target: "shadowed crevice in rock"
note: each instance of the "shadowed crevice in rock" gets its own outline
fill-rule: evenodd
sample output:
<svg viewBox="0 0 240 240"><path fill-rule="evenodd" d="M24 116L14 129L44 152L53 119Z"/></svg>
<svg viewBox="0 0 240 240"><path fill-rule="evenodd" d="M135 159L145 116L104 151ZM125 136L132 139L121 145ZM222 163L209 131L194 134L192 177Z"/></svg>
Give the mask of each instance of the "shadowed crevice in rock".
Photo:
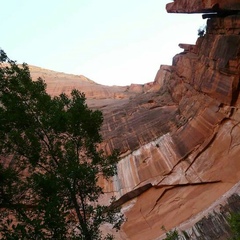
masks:
<svg viewBox="0 0 240 240"><path fill-rule="evenodd" d="M148 183L150 184L147 184L143 186L133 190L133 191L127 193L122 196L111 205L111 207L115 208L120 206L134 198L139 196L141 194L146 191L152 187L152 184Z"/></svg>

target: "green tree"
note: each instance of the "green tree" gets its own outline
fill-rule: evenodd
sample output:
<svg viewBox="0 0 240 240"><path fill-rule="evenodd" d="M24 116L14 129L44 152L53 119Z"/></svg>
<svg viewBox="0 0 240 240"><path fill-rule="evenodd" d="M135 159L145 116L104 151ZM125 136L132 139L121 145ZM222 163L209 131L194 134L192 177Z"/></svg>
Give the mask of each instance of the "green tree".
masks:
<svg viewBox="0 0 240 240"><path fill-rule="evenodd" d="M112 239L111 235L103 236L99 227L104 223L111 223L114 228L119 229L123 219L118 208L111 207L110 200L108 206L101 205L98 201L104 190L98 184L99 178L108 179L116 173L116 164L119 156L115 153L107 157L98 147L102 139L99 132L103 119L101 112L91 110L86 106L84 94L74 89L69 97L63 94L52 98L46 91L46 85L42 79L32 81L28 66L24 64L20 66L8 58L4 51L0 50L0 177L0 229L1 239L82 239L86 240L99 239Z"/></svg>

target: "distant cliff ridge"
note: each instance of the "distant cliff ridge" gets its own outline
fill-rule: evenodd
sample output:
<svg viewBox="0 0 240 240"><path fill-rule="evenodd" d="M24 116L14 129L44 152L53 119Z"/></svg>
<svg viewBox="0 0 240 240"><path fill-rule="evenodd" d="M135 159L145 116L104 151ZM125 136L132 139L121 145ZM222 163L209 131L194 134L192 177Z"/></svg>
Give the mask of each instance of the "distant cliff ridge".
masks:
<svg viewBox="0 0 240 240"><path fill-rule="evenodd" d="M85 92L90 106L101 109L104 115L104 123L102 127L103 142L102 147L107 154L118 148L122 158L118 165L118 173L111 183L102 182L107 193L100 201L108 201L109 197L113 195L117 197L116 205L121 205L127 219L120 232L116 233L116 239L145 240L162 239L164 235L163 226L168 230L176 228L187 233L190 239L225 239L230 236L229 227L226 222L226 217L229 212L239 210L240 154L240 98L239 94L240 66L240 0L176 0L166 5L168 13L204 13L208 21L205 35L199 37L194 45L183 43L179 45L184 51L174 56L172 66L161 66L152 83L122 87L115 86L111 87L99 85L82 76L81 77L42 70L40 75L47 81L48 92L54 95L63 91L68 93L73 87ZM30 70L34 76L40 74L36 67ZM219 230L222 223L222 231Z"/></svg>

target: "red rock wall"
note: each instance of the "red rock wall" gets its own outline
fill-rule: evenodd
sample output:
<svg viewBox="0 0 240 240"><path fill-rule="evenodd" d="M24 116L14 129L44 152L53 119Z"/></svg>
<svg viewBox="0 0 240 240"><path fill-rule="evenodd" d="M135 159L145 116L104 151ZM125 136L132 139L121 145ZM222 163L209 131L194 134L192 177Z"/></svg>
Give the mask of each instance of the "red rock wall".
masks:
<svg viewBox="0 0 240 240"><path fill-rule="evenodd" d="M118 197L116 204L122 206L127 219L120 232L116 235L116 239L146 240L159 239L164 232L162 226L169 230L182 224L180 230L190 229L205 213L206 209L213 205L229 191L240 179L240 109L239 85L240 71L240 16L235 14L240 8L239 1L176 0L166 6L169 12L183 12L187 13L200 12L221 12L222 18L217 15L208 21L206 35L198 38L196 45L180 44L184 51L174 57L172 66L161 66L153 82L145 85L134 85L123 87L109 87L99 85L82 76L76 76L40 70L36 68L31 69L34 76L42 76L48 84L48 92L54 95L63 91L67 93L74 87L85 92L91 107L101 109L104 114L104 123L102 129L104 142L102 146L106 153L111 153L113 149L119 149L121 154L121 160L118 165L118 175L114 177L111 184L103 182L106 193L101 200L107 202L112 194ZM227 10L227 14L222 14Z"/></svg>
<svg viewBox="0 0 240 240"><path fill-rule="evenodd" d="M175 1L166 5L166 8L169 13L205 13L210 12L229 11L238 11L240 8L240 2L237 0L175 0Z"/></svg>
<svg viewBox="0 0 240 240"><path fill-rule="evenodd" d="M113 192L119 199L117 203L122 205L128 219L121 231L126 235L121 239L156 239L164 233L161 228L164 224L167 230L187 221L189 226L194 224L194 216L202 212L233 187L240 179L240 164L239 160L240 148L240 108L239 89L240 67L240 16L232 15L222 18L215 18L208 20L207 32L205 36L198 38L195 46L184 44L179 45L185 50L173 58L173 67L162 67L159 71L153 84L152 90L133 98L130 102L122 107L106 114L103 129L106 152L111 152L115 147L121 150L122 158L118 166L118 175L114 179L113 184L105 186L108 192Z"/></svg>

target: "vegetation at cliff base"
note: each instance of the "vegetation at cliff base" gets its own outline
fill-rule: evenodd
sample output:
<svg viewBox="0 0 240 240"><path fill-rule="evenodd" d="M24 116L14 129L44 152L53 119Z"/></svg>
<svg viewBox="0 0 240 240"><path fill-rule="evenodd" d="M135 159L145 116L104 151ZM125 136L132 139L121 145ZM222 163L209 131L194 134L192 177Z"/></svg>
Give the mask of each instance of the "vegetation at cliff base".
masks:
<svg viewBox="0 0 240 240"><path fill-rule="evenodd" d="M180 239L180 237L179 233L176 229L168 231L166 230L165 226L162 226L161 229L166 232L166 237L162 240L176 240Z"/></svg>
<svg viewBox="0 0 240 240"><path fill-rule="evenodd" d="M119 229L123 219L118 208L111 207L110 199L108 206L101 205L98 201L104 190L98 185L99 179L108 179L115 174L118 156L115 152L111 156L107 156L97 147L102 140L99 132L103 119L101 111L91 111L86 104L84 94L77 90L73 90L70 97L64 94L52 98L46 91L46 85L42 79L32 81L28 66L24 64L20 66L8 58L4 51L0 50L0 239L82 239L86 240L99 239L112 239L111 235L104 236L100 230L100 226L105 223L111 223L114 229Z"/></svg>
<svg viewBox="0 0 240 240"><path fill-rule="evenodd" d="M231 213L230 217L228 221L231 228L232 233L233 237L232 236L231 240L240 240L240 213L238 212L236 213Z"/></svg>

